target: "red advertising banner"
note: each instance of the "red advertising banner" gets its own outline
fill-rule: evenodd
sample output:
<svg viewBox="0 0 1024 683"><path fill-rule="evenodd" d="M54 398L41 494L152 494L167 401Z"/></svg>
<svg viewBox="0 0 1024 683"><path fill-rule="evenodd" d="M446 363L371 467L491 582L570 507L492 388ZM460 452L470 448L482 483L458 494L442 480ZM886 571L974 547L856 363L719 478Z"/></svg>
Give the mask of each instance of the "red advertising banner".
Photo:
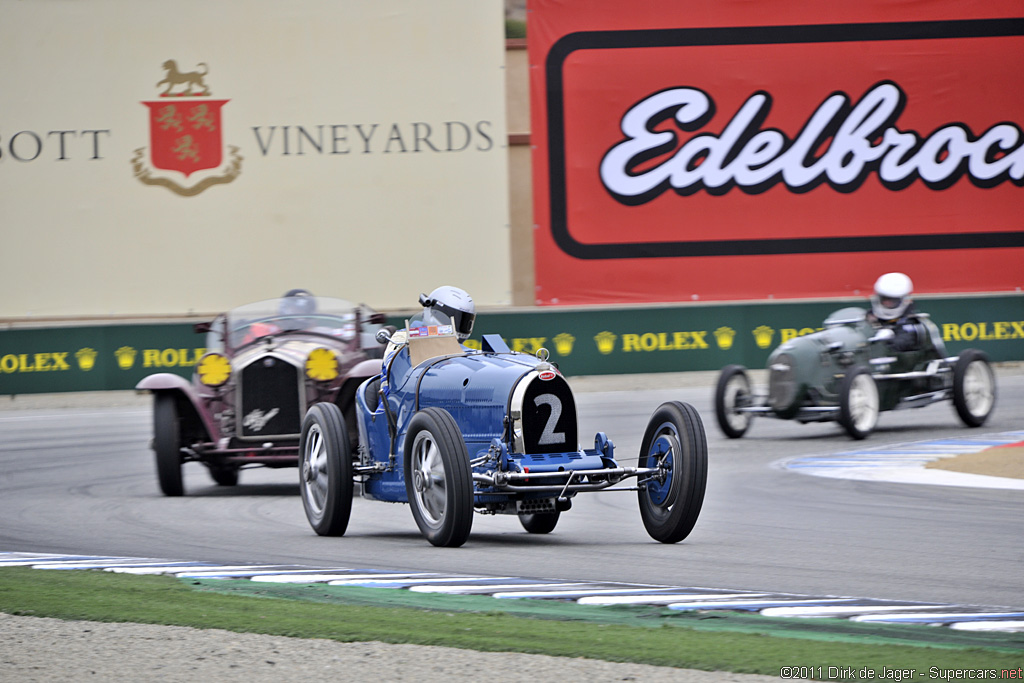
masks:
<svg viewBox="0 0 1024 683"><path fill-rule="evenodd" d="M822 3L811 0L683 2L640 2L531 0L528 13L535 214L535 267L538 304L561 304L866 296L879 274L897 269L911 275L918 293L1019 291L1024 282L1024 2L898 2Z"/></svg>

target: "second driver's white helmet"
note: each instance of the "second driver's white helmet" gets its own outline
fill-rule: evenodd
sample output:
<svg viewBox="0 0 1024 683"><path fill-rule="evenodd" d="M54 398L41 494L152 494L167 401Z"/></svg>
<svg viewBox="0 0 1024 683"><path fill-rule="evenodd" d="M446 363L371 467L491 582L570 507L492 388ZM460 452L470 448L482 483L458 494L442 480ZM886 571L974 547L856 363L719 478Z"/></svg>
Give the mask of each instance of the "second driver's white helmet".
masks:
<svg viewBox="0 0 1024 683"><path fill-rule="evenodd" d="M476 314L474 302L467 292L459 288L451 286L443 286L435 289L428 295L420 295L420 302L423 306L451 318L459 343L464 341L471 335Z"/></svg>
<svg viewBox="0 0 1024 683"><path fill-rule="evenodd" d="M872 309L876 317L881 320L893 320L899 318L906 310L910 304L913 287L911 279L905 274L898 272L892 272L881 275L875 283L874 294L871 299Z"/></svg>

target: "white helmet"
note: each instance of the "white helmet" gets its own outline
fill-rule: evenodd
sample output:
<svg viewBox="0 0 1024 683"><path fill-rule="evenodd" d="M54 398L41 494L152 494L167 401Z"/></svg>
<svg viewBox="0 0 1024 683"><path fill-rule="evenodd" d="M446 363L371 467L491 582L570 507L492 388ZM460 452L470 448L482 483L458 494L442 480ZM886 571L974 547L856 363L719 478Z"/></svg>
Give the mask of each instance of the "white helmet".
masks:
<svg viewBox="0 0 1024 683"><path fill-rule="evenodd" d="M451 319L459 342L465 341L471 335L476 314L474 302L466 291L452 286L443 286L434 290L428 295L420 295L420 304L434 312L440 313Z"/></svg>
<svg viewBox="0 0 1024 683"><path fill-rule="evenodd" d="M872 309L876 317L881 320L893 320L898 318L904 313L911 302L910 296L913 290L912 280L906 275L898 272L892 272L881 275L875 283L874 294L871 298Z"/></svg>

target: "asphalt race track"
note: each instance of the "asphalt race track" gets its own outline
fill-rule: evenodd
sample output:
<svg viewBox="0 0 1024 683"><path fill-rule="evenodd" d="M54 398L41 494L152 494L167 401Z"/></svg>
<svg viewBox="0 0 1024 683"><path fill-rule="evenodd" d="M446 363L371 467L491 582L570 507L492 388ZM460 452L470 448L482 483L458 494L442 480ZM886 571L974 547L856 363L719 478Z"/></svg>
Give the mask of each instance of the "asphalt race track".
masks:
<svg viewBox="0 0 1024 683"><path fill-rule="evenodd" d="M434 548L420 536L407 506L356 499L347 536L323 539L311 532L301 507L295 469L243 471L238 487L216 487L202 465L185 466L186 497L166 498L159 494L149 442L152 418L147 397L131 398L116 406L26 407L15 400L0 410L0 551L163 558L225 564L262 564L376 568L402 572L434 572L591 582L630 582L731 590L1007 607L1024 611L1024 490L942 486L810 476L782 465L789 460L941 439L975 438L1024 430L1024 367L998 367L998 404L987 425L977 430L964 429L950 404L882 414L877 431L865 441L853 442L834 424L805 425L768 419L756 420L745 438L728 441L716 428L712 406L713 374L612 379L586 378L576 383L582 441L601 429L615 442L617 459L633 465L648 417L663 400L682 400L693 404L703 416L710 452L707 496L695 530L682 544L662 545L650 539L641 524L635 493L580 494L549 536L528 535L513 516L476 516L470 541L459 549Z"/></svg>

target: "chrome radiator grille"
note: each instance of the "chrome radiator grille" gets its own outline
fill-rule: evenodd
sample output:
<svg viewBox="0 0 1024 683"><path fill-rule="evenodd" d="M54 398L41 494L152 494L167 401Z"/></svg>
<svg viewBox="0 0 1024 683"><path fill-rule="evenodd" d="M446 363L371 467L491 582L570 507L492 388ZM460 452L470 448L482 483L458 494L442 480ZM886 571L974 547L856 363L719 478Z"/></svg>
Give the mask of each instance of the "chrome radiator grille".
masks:
<svg viewBox="0 0 1024 683"><path fill-rule="evenodd" d="M237 432L241 438L249 440L265 439L271 437L296 436L300 433L304 402L302 395L303 386L299 369L280 359L268 357L250 364L242 372L239 388L240 404L237 411L239 423Z"/></svg>

